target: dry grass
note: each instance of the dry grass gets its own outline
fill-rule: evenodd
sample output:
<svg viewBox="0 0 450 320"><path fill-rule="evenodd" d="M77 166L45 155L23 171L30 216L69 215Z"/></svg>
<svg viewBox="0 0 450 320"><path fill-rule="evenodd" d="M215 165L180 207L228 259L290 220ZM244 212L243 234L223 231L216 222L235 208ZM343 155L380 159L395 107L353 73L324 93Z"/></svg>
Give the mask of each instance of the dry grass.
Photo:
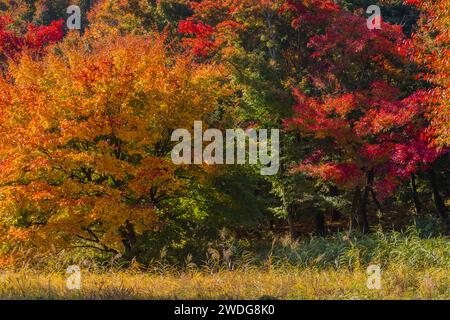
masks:
<svg viewBox="0 0 450 320"><path fill-rule="evenodd" d="M450 300L450 243L448 237L422 238L417 231L411 230L405 233L394 232L386 233L378 232L367 237L355 238L338 236L326 239L316 238L307 241L291 243L273 243L269 252L257 254L222 245L234 254L231 258L217 250L208 250L208 259L201 264L192 263L192 256L188 256L184 264L176 266L164 260L157 260L145 267L134 260L127 264L114 257L101 263L93 255L90 259L84 253L77 256L70 252L42 257L9 271L0 269L0 299L439 299ZM67 265L79 264L82 268L81 290L68 290L66 286L67 276L65 272ZM366 285L368 278L366 268L370 264L382 265L381 290L369 290Z"/></svg>
<svg viewBox="0 0 450 320"><path fill-rule="evenodd" d="M396 266L382 272L382 290L371 290L366 287L367 275L365 270L323 270L287 268L272 270L262 270L222 271L215 273L193 271L185 273L172 273L161 275L130 271L123 271L101 274L82 272L82 286L80 290L67 290L66 285L66 275L60 273L42 274L35 271L3 272L0 279L0 299L7 299L450 299L450 280L448 271L440 269L415 270L408 267Z"/></svg>

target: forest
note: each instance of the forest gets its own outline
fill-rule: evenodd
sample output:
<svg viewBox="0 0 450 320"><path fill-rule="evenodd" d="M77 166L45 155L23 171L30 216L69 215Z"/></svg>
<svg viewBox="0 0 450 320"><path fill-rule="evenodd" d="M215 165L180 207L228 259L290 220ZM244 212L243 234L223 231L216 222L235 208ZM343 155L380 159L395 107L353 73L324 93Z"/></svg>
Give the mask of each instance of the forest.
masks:
<svg viewBox="0 0 450 320"><path fill-rule="evenodd" d="M284 299L409 299L449 299L450 121L450 0L0 0L0 298L40 298L257 299L265 296ZM382 269L382 288L366 287L367 267L375 265ZM83 274L77 291L64 287L70 265ZM244 147L237 142L237 157L228 147L242 133ZM198 160L196 150L207 152L214 161ZM174 153L182 145L184 160L174 161ZM46 285L53 278L54 289Z"/></svg>

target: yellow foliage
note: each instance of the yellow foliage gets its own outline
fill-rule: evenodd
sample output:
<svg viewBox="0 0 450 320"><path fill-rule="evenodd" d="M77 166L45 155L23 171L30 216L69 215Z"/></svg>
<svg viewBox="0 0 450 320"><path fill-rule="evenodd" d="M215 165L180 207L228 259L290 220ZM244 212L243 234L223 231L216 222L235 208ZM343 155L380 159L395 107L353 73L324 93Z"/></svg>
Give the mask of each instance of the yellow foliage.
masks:
<svg viewBox="0 0 450 320"><path fill-rule="evenodd" d="M72 33L59 45L49 48L48 53L38 61L26 55L16 64L11 66L8 77L0 79L0 137L0 225L6 228L14 227L16 237L20 237L19 228L25 230L32 243L43 249L53 246L57 248L75 245L89 245L107 251L120 251L131 244L127 237L137 232L144 232L157 227L157 216L165 211L163 201L177 196L185 187L185 183L177 177L177 170L168 156L171 150L170 134L175 128L191 128L193 122L215 110L223 90L220 83L223 73L220 66L197 64L190 56L177 53L166 45L166 37L156 34L151 36L145 35L108 36L97 40Z"/></svg>

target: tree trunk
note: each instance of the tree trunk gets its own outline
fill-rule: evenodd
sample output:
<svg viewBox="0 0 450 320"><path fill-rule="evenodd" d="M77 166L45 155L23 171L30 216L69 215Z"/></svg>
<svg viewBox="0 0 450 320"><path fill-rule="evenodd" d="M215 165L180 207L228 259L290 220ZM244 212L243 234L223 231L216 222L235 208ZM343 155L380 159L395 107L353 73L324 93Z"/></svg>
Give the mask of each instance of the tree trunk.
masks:
<svg viewBox="0 0 450 320"><path fill-rule="evenodd" d="M439 191L437 178L436 173L433 167L431 167L428 172L433 194L433 198L436 208L443 223L448 226L448 211L442 198Z"/></svg>
<svg viewBox="0 0 450 320"><path fill-rule="evenodd" d="M417 186L416 184L415 173L411 174L411 178L410 180L413 197L415 208L417 215L420 215L422 212L422 206L417 190Z"/></svg>
<svg viewBox="0 0 450 320"><path fill-rule="evenodd" d="M329 214L330 214L331 219L333 222L338 221L340 220L342 215L341 212L332 205L331 205L329 210L330 210ZM339 196L339 191L337 187L335 186L331 186L330 189L330 195L331 197L335 197Z"/></svg>
<svg viewBox="0 0 450 320"><path fill-rule="evenodd" d="M126 259L130 259L134 258L135 254L134 250L136 246L137 240L137 236L133 226L129 221L127 221L124 227L120 230L122 237L122 242L125 248L124 257Z"/></svg>
<svg viewBox="0 0 450 320"><path fill-rule="evenodd" d="M351 214L350 221L349 232L351 232L355 229L358 224L358 216L357 218L358 212L358 208L361 201L361 191L360 187L356 187L354 190L352 204Z"/></svg>
<svg viewBox="0 0 450 320"><path fill-rule="evenodd" d="M275 219L269 219L268 223L269 225L269 229L272 233L273 231L274 233L276 224L274 220Z"/></svg>
<svg viewBox="0 0 450 320"><path fill-rule="evenodd" d="M382 215L383 211L380 201L379 203L379 201L375 192L373 189L373 186L372 188L371 186L370 191L372 195L372 198L374 202L377 207L377 208Z"/></svg>
<svg viewBox="0 0 450 320"><path fill-rule="evenodd" d="M325 215L321 212L317 212L315 216L315 224L316 234L320 236L325 236L326 234L325 219Z"/></svg>
<svg viewBox="0 0 450 320"><path fill-rule="evenodd" d="M297 240L298 236L295 227L295 209L293 205L288 205L287 211L288 215L287 216L287 220L289 228L290 237L292 241L293 241Z"/></svg>
<svg viewBox="0 0 450 320"><path fill-rule="evenodd" d="M374 179L374 171L373 169L368 172L367 177L366 185L364 189L363 195L362 195L358 210L358 223L361 233L365 234L368 233L369 229L369 224L367 216L367 206L369 198L369 194L371 193Z"/></svg>

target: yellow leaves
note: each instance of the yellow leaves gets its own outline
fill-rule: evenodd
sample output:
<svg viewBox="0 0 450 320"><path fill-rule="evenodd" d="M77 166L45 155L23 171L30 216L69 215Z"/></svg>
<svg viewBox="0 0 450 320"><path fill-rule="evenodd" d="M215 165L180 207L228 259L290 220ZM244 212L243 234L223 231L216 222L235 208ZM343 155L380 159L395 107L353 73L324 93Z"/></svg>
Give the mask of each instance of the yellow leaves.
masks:
<svg viewBox="0 0 450 320"><path fill-rule="evenodd" d="M64 42L48 50L45 56L38 60L26 56L9 70L10 79L0 78L0 87L4 93L0 98L0 220L2 226L33 231L29 236L38 248L44 250L51 244L57 248L69 246L75 242L82 241L112 248L120 248L124 239L121 231L124 225L131 225L138 234L158 227L157 217L167 210L166 202L176 197L187 188L169 157L171 146L167 141L173 129L191 127L194 120L199 120L217 108L220 99L230 93L223 83L225 73L220 66L198 64L189 56L172 51L165 43L166 35L138 36L129 35L119 37L111 35L98 39L89 35L83 37L70 33Z"/></svg>

